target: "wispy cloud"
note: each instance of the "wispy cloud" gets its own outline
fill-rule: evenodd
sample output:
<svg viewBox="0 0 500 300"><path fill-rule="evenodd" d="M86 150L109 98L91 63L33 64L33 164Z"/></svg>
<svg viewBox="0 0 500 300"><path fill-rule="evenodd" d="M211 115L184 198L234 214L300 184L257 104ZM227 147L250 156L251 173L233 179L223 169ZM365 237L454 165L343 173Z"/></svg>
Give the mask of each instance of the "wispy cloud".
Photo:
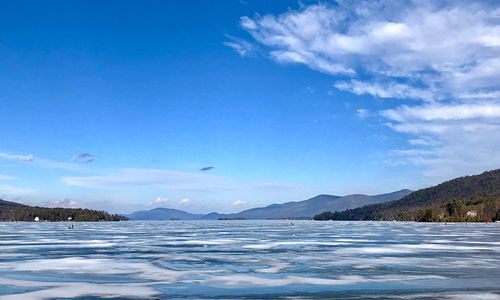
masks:
<svg viewBox="0 0 500 300"><path fill-rule="evenodd" d="M232 41L230 42L223 42L224 45L231 48L237 53L243 57L245 56L249 56L251 54L255 51L254 46L247 41L246 40L235 37L226 34L224 35Z"/></svg>
<svg viewBox="0 0 500 300"><path fill-rule="evenodd" d="M35 158L32 154L26 156L22 155L13 155L4 153L0 153L0 160L18 160L24 162L32 162L36 159Z"/></svg>
<svg viewBox="0 0 500 300"><path fill-rule="evenodd" d="M367 109L358 109L356 112L357 117L362 120L368 117L369 115L369 110Z"/></svg>
<svg viewBox="0 0 500 300"><path fill-rule="evenodd" d="M247 201L243 201L240 200L236 201L232 204L236 206L240 205L243 205L248 203Z"/></svg>
<svg viewBox="0 0 500 300"><path fill-rule="evenodd" d="M96 155L92 155L88 153L81 153L83 154L76 155L71 159L71 163L72 162L82 161L88 163L94 161L94 160L99 157Z"/></svg>
<svg viewBox="0 0 500 300"><path fill-rule="evenodd" d="M29 195L38 193L38 191L33 189L20 188L11 186L9 185L0 185L0 195L4 196L7 195L11 196L14 195Z"/></svg>
<svg viewBox="0 0 500 300"><path fill-rule="evenodd" d="M496 152L500 145L500 43L500 3L488 1L414 1L410 3L394 1L363 1L345 0L340 3L304 5L298 10L290 10L280 15L268 15L251 18L245 16L240 19L240 26L250 33L256 41L268 47L270 58L280 63L302 64L314 70L337 76L350 76L354 78L339 80L333 85L338 89L360 95L366 94L382 98L413 100L414 104L397 107L380 112L381 116L390 121L386 124L397 132L410 135L409 144L417 150L423 147L434 155L425 155L421 152L391 153L388 161L425 166L425 174L442 178L452 176L475 173L500 167L500 159ZM357 111L358 116L363 117L363 111Z"/></svg>

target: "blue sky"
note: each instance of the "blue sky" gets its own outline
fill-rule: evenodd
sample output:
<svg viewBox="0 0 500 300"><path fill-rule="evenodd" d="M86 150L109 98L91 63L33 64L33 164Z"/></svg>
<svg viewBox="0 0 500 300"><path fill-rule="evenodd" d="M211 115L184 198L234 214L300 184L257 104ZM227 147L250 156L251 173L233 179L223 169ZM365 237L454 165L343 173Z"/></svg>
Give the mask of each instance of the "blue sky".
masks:
<svg viewBox="0 0 500 300"><path fill-rule="evenodd" d="M500 167L500 5L494 2L446 1L340 1L336 2L294 1L154 1L6 1L0 14L0 199L39 205L94 208L123 213L159 206L177 208L196 213L233 212L257 206L307 199L321 193L341 195L356 193L377 194L404 189L419 189L459 176L475 174Z"/></svg>

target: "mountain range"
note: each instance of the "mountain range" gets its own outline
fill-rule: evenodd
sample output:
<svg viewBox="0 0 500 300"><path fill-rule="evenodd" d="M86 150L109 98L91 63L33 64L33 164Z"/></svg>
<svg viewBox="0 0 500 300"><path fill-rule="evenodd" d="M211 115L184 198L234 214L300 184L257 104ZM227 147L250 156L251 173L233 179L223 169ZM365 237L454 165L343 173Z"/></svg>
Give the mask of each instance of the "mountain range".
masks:
<svg viewBox="0 0 500 300"><path fill-rule="evenodd" d="M412 191L405 189L395 192L373 196L358 194L345 196L323 195L319 195L309 199L301 201L294 201L281 204L274 204L264 207L254 208L231 214L220 214L215 212L204 215L194 214L179 210L166 208L157 208L146 211L137 211L126 216L134 220L155 220L162 219L167 220L171 219L192 220L216 220L220 218L237 219L253 219L286 218L310 218L325 211L342 211L371 204L381 203L399 199L411 193Z"/></svg>

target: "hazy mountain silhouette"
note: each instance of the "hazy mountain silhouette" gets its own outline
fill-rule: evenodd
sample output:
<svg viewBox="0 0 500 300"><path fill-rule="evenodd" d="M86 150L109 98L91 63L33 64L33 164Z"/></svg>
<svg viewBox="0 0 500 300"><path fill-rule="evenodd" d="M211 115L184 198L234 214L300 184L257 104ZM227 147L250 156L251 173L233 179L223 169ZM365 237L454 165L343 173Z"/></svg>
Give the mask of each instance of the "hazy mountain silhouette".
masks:
<svg viewBox="0 0 500 300"><path fill-rule="evenodd" d="M181 210L164 208L157 208L147 211L138 211L126 216L134 220L156 220L161 219L168 220L170 219L193 220L199 219L204 220L216 220L220 218L234 218L257 219L277 218L300 217L312 217L317 214L327 211L342 211L366 205L386 202L399 199L411 193L411 190L403 190L391 193L371 196L359 194L350 195L342 197L331 195L320 195L303 201L291 202L280 204L273 204L268 206L249 209L238 213L228 214L221 214L214 212L205 215L197 214L191 214Z"/></svg>
<svg viewBox="0 0 500 300"><path fill-rule="evenodd" d="M203 216L202 219L233 218L259 219L274 218L301 217L311 217L326 210L331 211L342 211L370 204L380 203L399 199L412 192L409 190L401 190L393 193L371 196L359 194L344 196L344 197L329 195L319 195L307 200L295 202L289 202L281 204L273 204L266 207L248 209L238 213L232 214L221 214L213 213Z"/></svg>
<svg viewBox="0 0 500 300"><path fill-rule="evenodd" d="M189 220L196 220L201 218L204 214L192 214L181 210L165 208L156 208L147 211L145 210L137 211L127 215L130 219L135 220L157 220L161 219L168 220L172 219Z"/></svg>

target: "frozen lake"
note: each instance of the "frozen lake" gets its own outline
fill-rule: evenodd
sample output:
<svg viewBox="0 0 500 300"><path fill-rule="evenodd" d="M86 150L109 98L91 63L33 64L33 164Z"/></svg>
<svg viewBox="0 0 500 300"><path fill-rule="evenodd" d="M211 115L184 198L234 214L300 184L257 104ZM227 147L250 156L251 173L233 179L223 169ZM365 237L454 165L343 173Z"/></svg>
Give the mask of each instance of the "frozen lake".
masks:
<svg viewBox="0 0 500 300"><path fill-rule="evenodd" d="M180 299L184 298L251 299L500 299L500 224L465 224L382 222L252 221L136 221L104 223L73 223L75 229L66 229L71 223L0 223L0 300L47 299Z"/></svg>

